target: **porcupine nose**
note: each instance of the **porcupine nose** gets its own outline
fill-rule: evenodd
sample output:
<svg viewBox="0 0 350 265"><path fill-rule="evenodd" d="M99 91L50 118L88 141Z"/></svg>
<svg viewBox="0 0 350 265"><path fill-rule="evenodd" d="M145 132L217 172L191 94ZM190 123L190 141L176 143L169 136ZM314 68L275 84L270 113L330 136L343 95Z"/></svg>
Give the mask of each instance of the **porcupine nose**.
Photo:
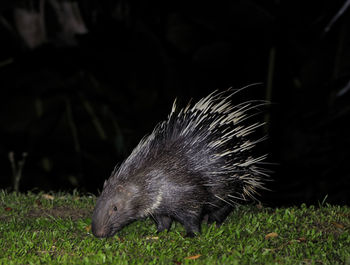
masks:
<svg viewBox="0 0 350 265"><path fill-rule="evenodd" d="M98 224L99 223L94 220L93 219L91 226L91 228L93 235L99 238L103 238L107 236L106 229L102 226Z"/></svg>
<svg viewBox="0 0 350 265"><path fill-rule="evenodd" d="M92 217L91 229L94 236L101 238L109 236L108 235L108 229L105 223L106 216L103 213L103 208L100 207L100 203L98 202L93 212Z"/></svg>
<svg viewBox="0 0 350 265"><path fill-rule="evenodd" d="M98 237L102 237L103 233L104 232L100 229L99 228L96 224L97 223L93 220L91 224L91 229L94 236Z"/></svg>

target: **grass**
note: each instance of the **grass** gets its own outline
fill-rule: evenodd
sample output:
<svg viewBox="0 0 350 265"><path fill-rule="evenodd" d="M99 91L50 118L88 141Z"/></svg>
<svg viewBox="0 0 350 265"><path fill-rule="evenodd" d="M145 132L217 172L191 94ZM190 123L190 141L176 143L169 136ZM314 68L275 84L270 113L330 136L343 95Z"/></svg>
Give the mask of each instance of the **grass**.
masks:
<svg viewBox="0 0 350 265"><path fill-rule="evenodd" d="M95 238L91 233L91 215L96 197L92 196L82 196L76 193L72 194L59 193L51 194L38 193L18 194L0 191L0 264L350 264L350 208L326 205L317 207L302 205L298 207L273 209L253 206L242 206L232 213L222 227L202 225L202 234L194 238L184 238L185 231L179 223L173 224L171 232L163 232L157 235L155 226L150 219L138 221L125 228L112 238L104 239Z"/></svg>

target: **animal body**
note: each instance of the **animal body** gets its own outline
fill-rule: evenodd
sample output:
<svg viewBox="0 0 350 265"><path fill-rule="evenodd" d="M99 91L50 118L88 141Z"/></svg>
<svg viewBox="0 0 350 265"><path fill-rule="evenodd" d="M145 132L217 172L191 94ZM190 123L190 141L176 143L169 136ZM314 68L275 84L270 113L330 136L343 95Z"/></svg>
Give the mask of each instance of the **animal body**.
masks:
<svg viewBox="0 0 350 265"><path fill-rule="evenodd" d="M143 138L130 155L120 166L113 171L110 177L104 184L103 190L95 206L92 218L92 232L97 237L110 237L127 225L136 220L150 216L154 219L157 226L157 231L169 230L173 221L179 221L185 228L188 236L193 236L200 232L200 224L205 219L209 223L221 224L233 209L236 203L253 197L257 190L263 188L267 176L266 171L259 166L266 156L254 156L252 148L264 138L254 140L248 137L264 123L252 123L251 118L264 103L260 101L249 101L234 106L231 102L231 98L237 91L230 89L222 92L215 91L195 104L188 104L185 108L179 109L174 102L171 112L166 120L158 124L150 135Z"/></svg>

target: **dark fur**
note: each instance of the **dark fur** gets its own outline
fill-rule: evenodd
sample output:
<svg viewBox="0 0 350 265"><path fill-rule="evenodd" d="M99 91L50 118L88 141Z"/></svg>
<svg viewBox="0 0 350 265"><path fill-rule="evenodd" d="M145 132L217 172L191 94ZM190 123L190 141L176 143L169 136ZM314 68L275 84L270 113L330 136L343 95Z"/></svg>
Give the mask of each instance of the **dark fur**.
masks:
<svg viewBox="0 0 350 265"><path fill-rule="evenodd" d="M200 106L196 106L188 110L173 111L167 121L160 123L149 137L143 139L128 158L111 176L105 183L102 193L98 199L92 217L92 233L98 237L110 237L127 225L135 220L149 216L155 220L158 232L169 230L173 220L183 223L188 237L200 232L200 224L204 219L211 223L221 224L233 209L234 198L245 199L244 192L249 198L256 188L261 188L260 176L265 174L256 165L260 160L249 165L245 165L246 160L251 159L249 150L241 150L227 155L217 156L223 154L228 150L235 150L245 143L245 137L232 135L222 145L220 139L224 139L224 132L232 131L237 127L232 121L221 124L214 122L231 112L228 111L211 111L210 107L204 110ZM228 102L229 95L224 97L219 93L213 93L212 98L214 106L223 101ZM206 111L205 119L199 123L195 122L197 117L203 117ZM214 147L209 146L217 140L219 144Z"/></svg>

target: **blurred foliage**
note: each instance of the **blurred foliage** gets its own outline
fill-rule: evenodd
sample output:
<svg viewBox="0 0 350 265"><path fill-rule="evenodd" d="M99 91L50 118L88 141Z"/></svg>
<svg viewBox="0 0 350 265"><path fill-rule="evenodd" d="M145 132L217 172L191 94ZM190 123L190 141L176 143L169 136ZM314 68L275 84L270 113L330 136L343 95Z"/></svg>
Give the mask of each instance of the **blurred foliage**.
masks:
<svg viewBox="0 0 350 265"><path fill-rule="evenodd" d="M280 164L272 168L275 172L271 186L274 192L265 194L265 198L276 203L307 202L316 201L328 194L330 201L342 203L349 202L349 134L347 126L350 114L349 103L350 52L349 15L348 9L332 23L329 31L324 30L347 1L221 1L214 3L111 0L97 1L20 0L16 1L0 1L0 137L1 187L11 187L11 168L7 153L14 151L16 155L27 151L28 157L22 173L20 189L71 189L77 187L84 190L96 192L115 165L123 160L144 134L150 133L156 123L165 118L175 97L184 105L191 98L197 99L216 89L237 88L255 82L263 82L265 85L246 90L244 99L267 99L273 103L270 111L267 115L269 140L263 150L272 154L269 160ZM41 31L40 45L32 47L18 26L23 27L24 17L14 15L19 8L30 12L25 13ZM66 12L60 13L54 4L66 7ZM68 15L66 25L58 19L64 15ZM69 35L68 32L79 33L79 29L86 29L84 34ZM67 24L78 30L67 29ZM68 9L65 3L74 3Z"/></svg>

